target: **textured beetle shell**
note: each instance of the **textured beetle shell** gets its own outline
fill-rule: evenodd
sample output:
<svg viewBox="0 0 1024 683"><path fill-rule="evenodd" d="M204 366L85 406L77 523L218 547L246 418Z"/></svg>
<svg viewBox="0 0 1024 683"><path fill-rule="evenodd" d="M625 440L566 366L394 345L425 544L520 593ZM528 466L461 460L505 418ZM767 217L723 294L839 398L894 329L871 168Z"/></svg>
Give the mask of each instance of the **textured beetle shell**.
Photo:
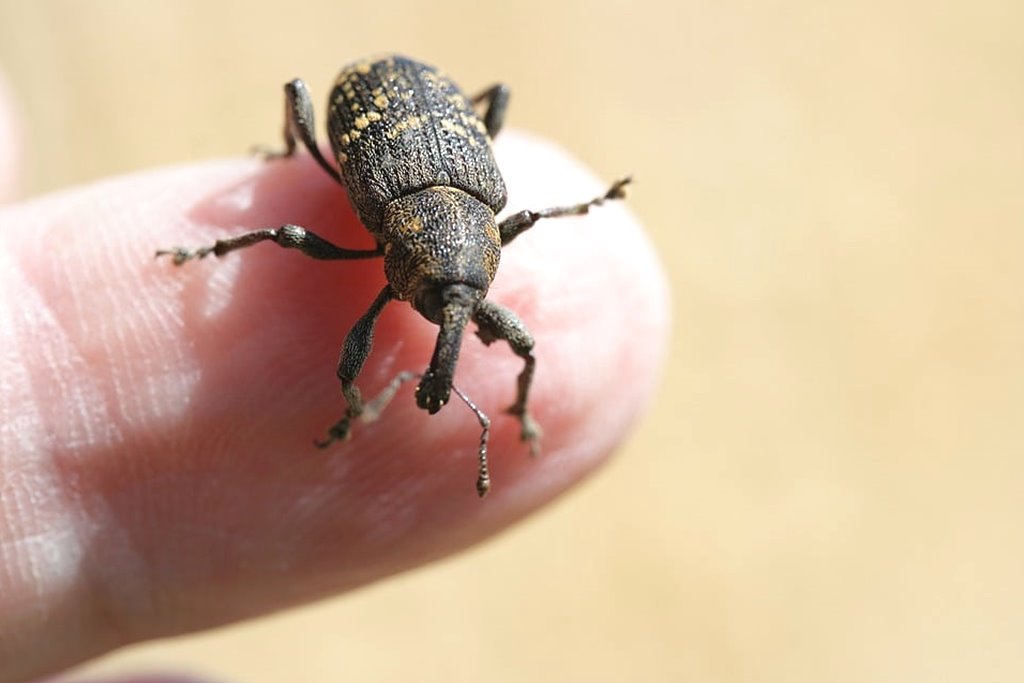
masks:
<svg viewBox="0 0 1024 683"><path fill-rule="evenodd" d="M501 252L500 235L492 212L481 203L460 190L450 187L434 187L394 201L386 209L385 270L388 281L398 298L411 301L418 291L440 290L438 286L447 283L464 283L485 294L497 271Z"/></svg>
<svg viewBox="0 0 1024 683"><path fill-rule="evenodd" d="M378 238L382 236L384 208L393 200L431 186L453 186L478 199L497 213L505 206L506 189L490 148L490 140L483 123L470 102L454 83L435 69L404 57L391 56L373 61L358 62L345 68L337 78L330 97L328 127L331 141L350 199L366 228Z"/></svg>

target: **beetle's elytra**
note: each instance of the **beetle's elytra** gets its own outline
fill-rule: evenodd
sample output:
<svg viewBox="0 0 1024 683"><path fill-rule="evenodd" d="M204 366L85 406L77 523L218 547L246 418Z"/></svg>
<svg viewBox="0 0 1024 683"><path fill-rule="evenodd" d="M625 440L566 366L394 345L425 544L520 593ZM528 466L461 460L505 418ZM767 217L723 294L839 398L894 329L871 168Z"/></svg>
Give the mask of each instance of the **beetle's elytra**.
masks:
<svg viewBox="0 0 1024 683"><path fill-rule="evenodd" d="M389 56L346 66L336 80L329 100L328 131L337 169L322 156L315 141L313 109L306 86L299 78L285 85L284 151L263 152L268 159L293 156L299 139L324 170L343 185L364 226L376 238L376 249L356 250L339 247L295 224L258 230L196 249L175 248L157 251L157 256L170 255L176 265L212 254L217 256L267 240L317 259L340 260L383 257L387 284L346 336L337 371L347 405L345 414L316 445L323 447L348 436L352 419L374 420L402 383L417 377L416 404L432 414L446 404L453 389L476 414L483 428L480 442L477 492L483 497L491 486L486 454L489 420L452 382L465 326L472 319L484 344L504 339L525 364L517 379L516 399L507 412L519 418L522 438L535 454L540 433L528 410L528 397L535 366L533 337L515 314L485 298L498 266L502 247L543 218L582 214L609 199L621 198L629 177L618 181L603 195L585 203L536 211L522 211L498 222L495 216L506 204L506 188L489 144L502 126L510 92L503 84L495 85L470 100L439 70L402 56ZM370 351L375 322L385 305L393 300L406 301L440 329L432 358L424 374L401 373L375 400L365 403L354 383ZM486 108L481 119L474 105Z"/></svg>

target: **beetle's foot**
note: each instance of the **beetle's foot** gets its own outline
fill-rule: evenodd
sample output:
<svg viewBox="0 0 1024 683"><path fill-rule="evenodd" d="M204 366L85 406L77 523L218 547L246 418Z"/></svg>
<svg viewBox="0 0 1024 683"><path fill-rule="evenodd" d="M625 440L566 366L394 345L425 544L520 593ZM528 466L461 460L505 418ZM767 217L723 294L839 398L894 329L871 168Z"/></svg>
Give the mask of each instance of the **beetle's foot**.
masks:
<svg viewBox="0 0 1024 683"><path fill-rule="evenodd" d="M215 246L207 246L194 249L189 249L182 247L176 247L169 249L158 250L155 254L156 259L163 256L171 256L174 264L179 266L190 260L195 260L204 258L215 251Z"/></svg>
<svg viewBox="0 0 1024 683"><path fill-rule="evenodd" d="M626 176L626 177L616 180L601 199L604 200L624 199L626 195L623 188L632 182L632 176Z"/></svg>
<svg viewBox="0 0 1024 683"><path fill-rule="evenodd" d="M328 431L326 438L313 441L317 448L324 449L336 442L345 440L349 437L350 433L351 416L346 416L333 425Z"/></svg>
<svg viewBox="0 0 1024 683"><path fill-rule="evenodd" d="M517 417L521 424L521 432L520 437L522 441L527 443L530 451L531 456L536 457L540 454L540 439L543 433L541 428L532 417L528 411L517 405L513 405L506 412Z"/></svg>
<svg viewBox="0 0 1024 683"><path fill-rule="evenodd" d="M274 148L262 145L255 145L250 148L250 154L258 157L264 161L272 161L293 156L295 150L282 149Z"/></svg>
<svg viewBox="0 0 1024 683"><path fill-rule="evenodd" d="M422 378L416 390L416 399L418 407L426 410L431 414L435 414L447 403L450 396L451 385L450 381L446 382L433 373L427 372Z"/></svg>

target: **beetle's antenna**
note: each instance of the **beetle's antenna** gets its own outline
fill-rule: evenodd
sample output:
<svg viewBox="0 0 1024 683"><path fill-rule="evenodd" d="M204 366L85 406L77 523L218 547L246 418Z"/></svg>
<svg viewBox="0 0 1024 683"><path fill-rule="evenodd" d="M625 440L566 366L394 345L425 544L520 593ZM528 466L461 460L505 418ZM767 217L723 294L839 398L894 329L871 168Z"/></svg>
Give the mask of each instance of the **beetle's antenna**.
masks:
<svg viewBox="0 0 1024 683"><path fill-rule="evenodd" d="M452 389L459 397L475 414L482 428L478 457L479 461L478 476L476 487L480 498L486 496L490 488L490 479L487 455L487 448L490 426L490 419L459 389L453 385Z"/></svg>

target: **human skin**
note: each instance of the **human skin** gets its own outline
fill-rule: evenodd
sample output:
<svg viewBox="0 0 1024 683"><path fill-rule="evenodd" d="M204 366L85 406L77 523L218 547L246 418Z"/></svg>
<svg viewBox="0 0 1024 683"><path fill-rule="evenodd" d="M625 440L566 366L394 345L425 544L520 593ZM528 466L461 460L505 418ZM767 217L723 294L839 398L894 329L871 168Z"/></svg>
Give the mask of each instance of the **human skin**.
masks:
<svg viewBox="0 0 1024 683"><path fill-rule="evenodd" d="M311 445L345 410L333 369L345 334L385 283L380 260L319 262L269 243L179 266L152 257L156 248L200 245L256 228L297 223L344 247L372 247L339 188L306 156L271 163L239 158L134 174L0 208L0 682L21 681L56 671L132 642L208 628L336 594L465 549L506 527L579 482L611 454L640 415L654 390L667 336L667 293L657 258L625 202L612 202L585 216L544 220L505 249L490 299L516 311L535 335L538 364L531 409L544 430L541 456L531 459L515 419L501 411L512 402L521 362L502 341L487 347L467 334L455 381L491 418L491 493L481 501L475 491L478 420L456 397L435 417L417 408L408 384L374 424L355 423L351 439L322 452ZM510 209L540 208L590 199L606 186L550 144L513 132L502 133L496 152L510 190ZM373 351L357 383L370 396L401 370L424 370L438 330L403 302L393 302L380 318Z"/></svg>

